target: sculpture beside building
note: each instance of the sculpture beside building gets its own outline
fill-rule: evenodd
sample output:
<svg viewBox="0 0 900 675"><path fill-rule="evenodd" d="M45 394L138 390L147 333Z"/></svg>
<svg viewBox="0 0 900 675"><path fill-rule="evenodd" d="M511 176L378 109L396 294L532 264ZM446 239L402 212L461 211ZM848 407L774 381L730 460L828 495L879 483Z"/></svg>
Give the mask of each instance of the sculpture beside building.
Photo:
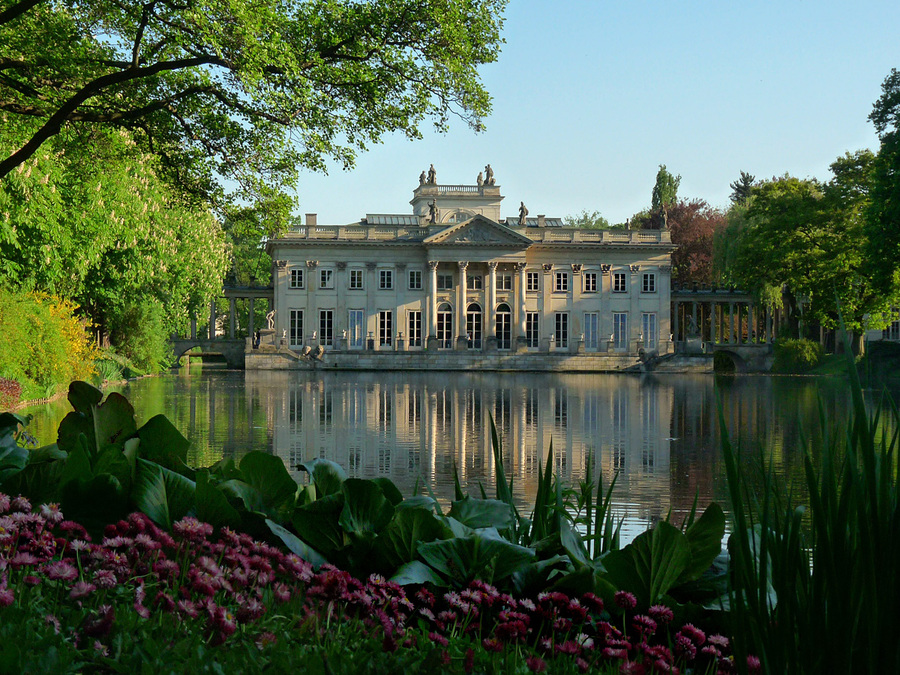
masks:
<svg viewBox="0 0 900 675"><path fill-rule="evenodd" d="M276 335L285 335L282 346L300 353L307 347L322 347L338 368L360 366L362 356L387 352L408 354L403 362L412 365L429 355L438 354L448 365L476 355L516 355L509 368L527 368L528 355L614 356L633 362L640 355L670 352L670 268L673 245L668 231L650 230L615 231L566 228L558 218L530 217L522 204L516 217L501 218L502 193L492 177L475 185L441 185L421 179L413 194L411 214L370 214L358 222L346 225L318 225L316 216L308 213L305 225L266 244L272 259Z"/></svg>

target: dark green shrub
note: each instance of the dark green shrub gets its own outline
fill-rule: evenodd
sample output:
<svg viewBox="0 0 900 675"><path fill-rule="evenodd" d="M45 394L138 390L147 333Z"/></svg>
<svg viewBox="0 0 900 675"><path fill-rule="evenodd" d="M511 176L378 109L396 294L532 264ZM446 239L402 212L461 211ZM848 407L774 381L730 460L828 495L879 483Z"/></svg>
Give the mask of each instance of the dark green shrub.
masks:
<svg viewBox="0 0 900 675"><path fill-rule="evenodd" d="M819 364L824 355L824 348L818 343L808 339L794 339L776 340L774 347L774 359L772 371L779 373L803 373L807 372Z"/></svg>

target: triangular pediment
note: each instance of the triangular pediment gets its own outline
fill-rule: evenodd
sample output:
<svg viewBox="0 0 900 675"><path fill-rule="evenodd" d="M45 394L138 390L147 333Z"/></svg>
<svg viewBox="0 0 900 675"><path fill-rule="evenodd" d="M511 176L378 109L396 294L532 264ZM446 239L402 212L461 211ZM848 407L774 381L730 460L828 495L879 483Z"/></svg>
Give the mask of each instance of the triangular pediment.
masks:
<svg viewBox="0 0 900 675"><path fill-rule="evenodd" d="M472 218L461 223L451 225L444 229L430 236L423 241L427 245L463 245L494 246L526 248L534 242L530 239L481 215L477 215Z"/></svg>

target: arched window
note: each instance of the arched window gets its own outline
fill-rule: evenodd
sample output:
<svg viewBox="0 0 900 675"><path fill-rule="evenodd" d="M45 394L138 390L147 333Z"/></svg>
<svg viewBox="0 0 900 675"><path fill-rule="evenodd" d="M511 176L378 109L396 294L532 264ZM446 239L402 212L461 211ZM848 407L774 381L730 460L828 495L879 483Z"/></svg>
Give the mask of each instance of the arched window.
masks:
<svg viewBox="0 0 900 675"><path fill-rule="evenodd" d="M512 313L509 305L505 303L501 303L497 308L495 333L497 340L497 348L503 350L507 350L511 349L511 335Z"/></svg>
<svg viewBox="0 0 900 675"><path fill-rule="evenodd" d="M453 348L453 314L451 305L445 302L438 307L437 314L437 336L439 348L448 349Z"/></svg>
<svg viewBox="0 0 900 675"><path fill-rule="evenodd" d="M468 305L466 313L466 325L468 345L469 349L480 349L482 342L482 307L477 303L472 303Z"/></svg>

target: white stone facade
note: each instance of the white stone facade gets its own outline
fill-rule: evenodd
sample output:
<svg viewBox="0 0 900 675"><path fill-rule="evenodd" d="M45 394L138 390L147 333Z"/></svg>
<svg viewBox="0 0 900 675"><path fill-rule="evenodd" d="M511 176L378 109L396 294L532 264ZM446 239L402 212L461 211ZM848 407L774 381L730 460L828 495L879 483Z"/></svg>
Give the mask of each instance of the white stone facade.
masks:
<svg viewBox="0 0 900 675"><path fill-rule="evenodd" d="M325 226L308 216L306 225L266 244L274 262L273 276L276 335L293 350L322 345L326 352L437 351L630 355L670 352L670 269L673 247L668 230L603 231L561 227L561 221L540 216L500 219L501 193L497 185L438 185L423 183L414 191L412 215L371 215L351 225Z"/></svg>

